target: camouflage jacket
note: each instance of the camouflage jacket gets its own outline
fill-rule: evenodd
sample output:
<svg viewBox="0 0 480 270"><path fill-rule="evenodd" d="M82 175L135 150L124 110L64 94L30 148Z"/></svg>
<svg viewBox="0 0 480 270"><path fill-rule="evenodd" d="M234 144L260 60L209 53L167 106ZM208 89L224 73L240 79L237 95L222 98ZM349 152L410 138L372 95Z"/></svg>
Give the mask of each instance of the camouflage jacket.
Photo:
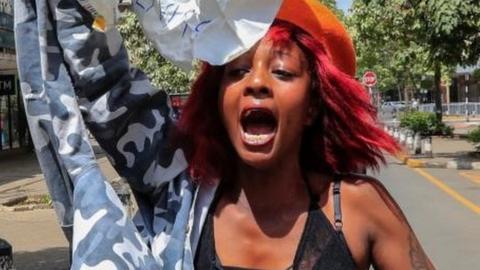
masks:
<svg viewBox="0 0 480 270"><path fill-rule="evenodd" d="M193 256L203 222L216 189L215 185L195 187L186 172L187 165L182 150L167 147L166 136L174 124L171 119L172 113L166 93L155 89L141 71L129 67L128 57L119 34L114 28L104 33L91 30L92 17L74 0L14 0L16 43L20 82L30 129L39 161L45 176L60 223L67 237L71 239L73 269L193 269ZM133 220L129 219L119 199L99 169L87 135L86 128L94 135L116 169L131 185L139 207L139 212Z"/></svg>

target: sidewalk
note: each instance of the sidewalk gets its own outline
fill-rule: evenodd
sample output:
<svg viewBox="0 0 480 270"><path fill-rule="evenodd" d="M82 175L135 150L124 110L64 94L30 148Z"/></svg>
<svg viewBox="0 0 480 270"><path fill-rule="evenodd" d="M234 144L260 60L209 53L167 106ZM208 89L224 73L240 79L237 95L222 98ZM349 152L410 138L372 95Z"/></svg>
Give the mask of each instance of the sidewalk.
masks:
<svg viewBox="0 0 480 270"><path fill-rule="evenodd" d="M0 160L0 206L3 206L3 210L13 210L22 208L8 208L27 199L39 201L48 200L48 192L46 184L38 162L34 153L30 153L28 154L23 154L6 159ZM105 176L110 180L120 178L104 154L100 151L97 151L97 160L100 167Z"/></svg>
<svg viewBox="0 0 480 270"><path fill-rule="evenodd" d="M479 116L471 117L468 122L466 121L464 116L444 116L443 121L445 124L454 128L455 128L454 133L457 137L466 137L467 134L478 126L480 126L480 118Z"/></svg>
<svg viewBox="0 0 480 270"><path fill-rule="evenodd" d="M469 142L461 136L455 136L454 138L432 137L432 157L425 157L421 155L409 155L403 154L398 157L403 163L413 168L443 168L465 170L480 170L480 153L475 152L475 148L473 144Z"/></svg>
<svg viewBox="0 0 480 270"><path fill-rule="evenodd" d="M7 159L0 159L0 237L8 241L13 246L13 257L15 269L19 270L26 269L46 270L63 269L69 269L69 250L67 241L58 224L55 212L48 203L48 191L36 157L34 153L13 156ZM115 181L119 177L103 153L97 145L93 145L100 167L107 179ZM29 205L28 200L35 201Z"/></svg>
<svg viewBox="0 0 480 270"><path fill-rule="evenodd" d="M480 125L480 116L477 115L469 117L468 123L464 115L443 115L443 121L445 124L454 128L454 134L453 138L442 137L436 136L432 137L432 156L428 157L424 155L410 155L406 149L396 157L403 163L414 168L444 168L464 170L480 170L480 153L477 153L473 143L467 142L467 134Z"/></svg>

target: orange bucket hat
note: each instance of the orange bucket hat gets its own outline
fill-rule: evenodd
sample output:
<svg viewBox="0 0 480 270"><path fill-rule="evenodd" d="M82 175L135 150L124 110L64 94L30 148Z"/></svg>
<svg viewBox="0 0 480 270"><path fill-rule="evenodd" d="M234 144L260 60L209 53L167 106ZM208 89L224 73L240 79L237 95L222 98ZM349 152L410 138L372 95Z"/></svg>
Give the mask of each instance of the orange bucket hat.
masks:
<svg viewBox="0 0 480 270"><path fill-rule="evenodd" d="M356 68L356 59L355 52L352 41L344 26L332 12L317 0L284 0L282 5L276 18L282 20L289 22L298 26L318 40L324 45L332 62L338 69L351 76L355 76Z"/></svg>

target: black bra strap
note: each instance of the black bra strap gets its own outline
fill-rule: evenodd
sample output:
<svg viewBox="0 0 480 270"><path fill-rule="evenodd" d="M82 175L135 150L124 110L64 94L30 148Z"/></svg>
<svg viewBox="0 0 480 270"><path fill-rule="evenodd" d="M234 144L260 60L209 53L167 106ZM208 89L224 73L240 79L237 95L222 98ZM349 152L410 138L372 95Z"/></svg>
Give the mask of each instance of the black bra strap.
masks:
<svg viewBox="0 0 480 270"><path fill-rule="evenodd" d="M341 207L340 193L341 181L341 176L339 175L335 175L333 186L333 193L334 213L334 221L335 230L337 231L341 231L343 226L342 216Z"/></svg>

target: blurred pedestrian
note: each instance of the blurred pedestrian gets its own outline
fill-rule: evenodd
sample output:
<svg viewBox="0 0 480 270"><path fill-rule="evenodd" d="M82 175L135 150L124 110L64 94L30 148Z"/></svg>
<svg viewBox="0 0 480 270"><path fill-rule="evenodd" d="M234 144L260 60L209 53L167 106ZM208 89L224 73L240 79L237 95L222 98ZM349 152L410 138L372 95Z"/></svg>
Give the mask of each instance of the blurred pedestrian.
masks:
<svg viewBox="0 0 480 270"><path fill-rule="evenodd" d="M418 111L419 107L419 103L418 99L414 98L412 101L412 110L414 111Z"/></svg>

